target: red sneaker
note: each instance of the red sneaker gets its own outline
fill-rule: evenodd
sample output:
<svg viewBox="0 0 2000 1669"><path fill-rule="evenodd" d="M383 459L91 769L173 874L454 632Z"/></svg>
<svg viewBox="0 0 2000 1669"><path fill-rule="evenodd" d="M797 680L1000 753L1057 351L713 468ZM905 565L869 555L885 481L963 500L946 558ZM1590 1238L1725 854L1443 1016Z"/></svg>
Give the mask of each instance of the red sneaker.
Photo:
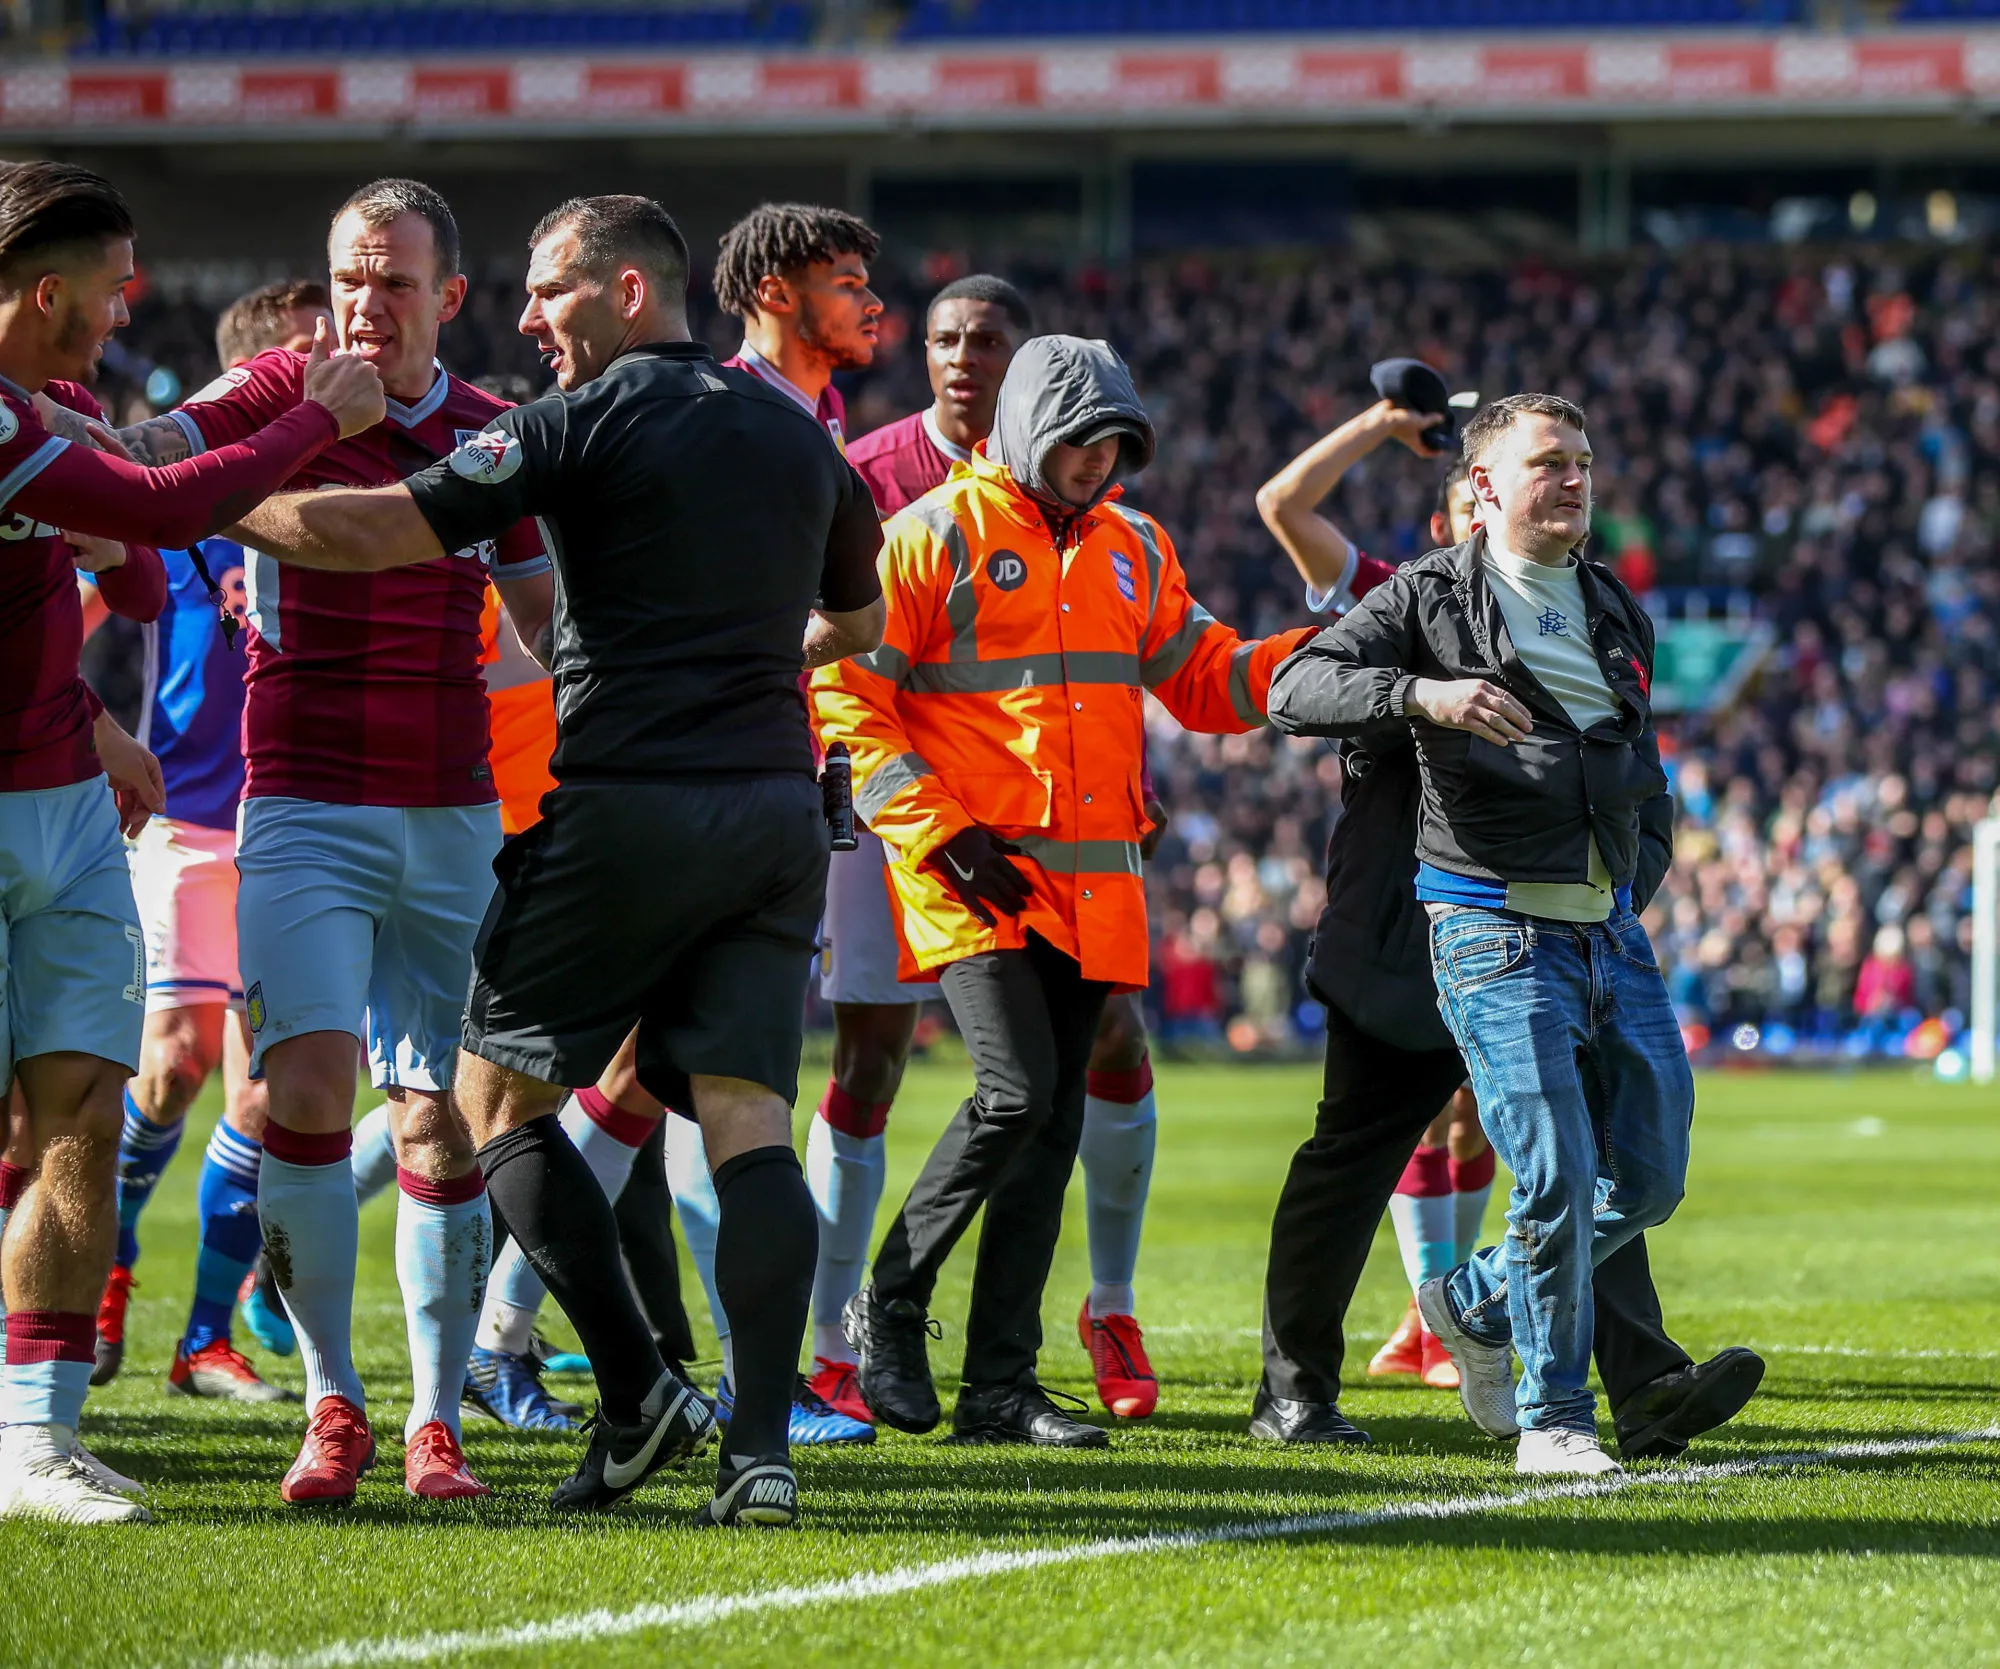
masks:
<svg viewBox="0 0 2000 1669"><path fill-rule="evenodd" d="M422 1426L406 1443L405 1466L406 1490L412 1495L423 1499L454 1500L490 1495L490 1489L472 1476L463 1456L458 1439L442 1421L435 1420Z"/></svg>
<svg viewBox="0 0 2000 1669"><path fill-rule="evenodd" d="M135 1284L130 1267L113 1265L97 1312L95 1358L89 1384L100 1387L115 1378L122 1366L125 1327L130 1296Z"/></svg>
<svg viewBox="0 0 2000 1669"><path fill-rule="evenodd" d="M1366 1372L1369 1378L1420 1377L1425 1367L1422 1324L1413 1298L1395 1330L1369 1363Z"/></svg>
<svg viewBox="0 0 2000 1669"><path fill-rule="evenodd" d="M1460 1387L1460 1373L1440 1338L1426 1328L1422 1334L1422 1381L1426 1386L1437 1389L1456 1390Z"/></svg>
<svg viewBox="0 0 2000 1669"><path fill-rule="evenodd" d="M320 1401L311 1418L300 1453L281 1483L280 1496L286 1503L310 1505L346 1505L354 1499L359 1476L373 1466L376 1456L372 1432L362 1411L344 1398L329 1396Z"/></svg>
<svg viewBox="0 0 2000 1669"><path fill-rule="evenodd" d="M815 1370L807 1382L810 1389L837 1412L855 1420L872 1425L876 1419L861 1397L858 1388L857 1365L850 1362L835 1362L823 1357L815 1357Z"/></svg>
<svg viewBox="0 0 2000 1669"><path fill-rule="evenodd" d="M1113 1314L1102 1318L1091 1317L1087 1298L1078 1318L1079 1338L1089 1352L1098 1395L1106 1408L1116 1416L1133 1419L1145 1418L1155 1411L1158 1401L1158 1383L1145 1351L1141 1330L1134 1316Z"/></svg>
<svg viewBox="0 0 2000 1669"><path fill-rule="evenodd" d="M178 1394L261 1404L296 1401L297 1394L262 1380L248 1360L225 1338L219 1338L189 1355L183 1342L178 1344L168 1378L168 1390Z"/></svg>

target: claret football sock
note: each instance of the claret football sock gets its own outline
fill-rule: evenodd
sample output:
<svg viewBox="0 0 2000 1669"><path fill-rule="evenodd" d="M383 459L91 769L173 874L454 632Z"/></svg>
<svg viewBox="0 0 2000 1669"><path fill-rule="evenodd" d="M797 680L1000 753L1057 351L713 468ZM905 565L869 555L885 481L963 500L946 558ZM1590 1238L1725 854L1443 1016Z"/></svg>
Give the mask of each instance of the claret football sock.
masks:
<svg viewBox="0 0 2000 1669"><path fill-rule="evenodd" d="M640 1419L640 1407L664 1369L626 1280L615 1278L621 1264L612 1207L556 1117L539 1117L492 1139L477 1153L493 1206L576 1331L595 1373L605 1414L614 1424L631 1425Z"/></svg>
<svg viewBox="0 0 2000 1669"><path fill-rule="evenodd" d="M860 1288L877 1211L886 1178L885 1123L891 1104L862 1102L831 1081L809 1126L804 1169L818 1216L819 1246L812 1301L815 1355L829 1361L848 1362L855 1360L839 1323L842 1309Z"/></svg>
<svg viewBox="0 0 2000 1669"><path fill-rule="evenodd" d="M785 1452L799 1353L807 1322L817 1241L817 1216L796 1154L789 1145L770 1145L736 1155L716 1170L715 1185L721 1208L715 1265L721 1296L732 1319L734 1409L729 1422L729 1450L759 1457Z"/></svg>
<svg viewBox="0 0 2000 1669"><path fill-rule="evenodd" d="M358 1254L358 1208L350 1159L352 1131L301 1134L272 1121L266 1128L258 1179L258 1211L265 1247L297 1337L306 1379L306 1401L309 1415L330 1394L363 1408L364 1394L351 1354L352 1309Z"/></svg>
<svg viewBox="0 0 2000 1669"><path fill-rule="evenodd" d="M430 1423L441 1421L455 1436L459 1433L459 1410L467 1363L481 1309L491 1245L491 1220L483 1176L477 1167L461 1178L430 1179L399 1169L395 1256L399 1284L402 1289L413 1378L413 1401L405 1426L406 1439Z"/></svg>
<svg viewBox="0 0 2000 1669"><path fill-rule="evenodd" d="M1449 1178L1453 1196L1454 1232L1454 1267L1468 1259L1477 1248L1496 1173L1495 1151L1489 1145L1478 1157L1463 1162L1453 1158L1449 1163Z"/></svg>
<svg viewBox="0 0 2000 1669"><path fill-rule="evenodd" d="M1154 1160L1157 1124L1150 1057L1130 1071L1089 1071L1079 1158L1083 1170L1091 1273L1090 1312L1093 1318L1134 1312L1133 1285Z"/></svg>
<svg viewBox="0 0 2000 1669"><path fill-rule="evenodd" d="M1458 1262L1448 1149L1441 1145L1417 1147L1390 1200L1390 1214L1407 1277L1413 1290L1428 1280L1450 1272Z"/></svg>

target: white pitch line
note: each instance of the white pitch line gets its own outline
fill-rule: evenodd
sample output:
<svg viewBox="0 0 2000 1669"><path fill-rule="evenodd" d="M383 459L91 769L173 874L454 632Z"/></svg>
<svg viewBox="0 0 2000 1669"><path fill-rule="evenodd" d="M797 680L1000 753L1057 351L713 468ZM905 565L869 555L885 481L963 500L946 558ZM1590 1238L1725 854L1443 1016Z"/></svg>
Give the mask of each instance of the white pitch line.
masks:
<svg viewBox="0 0 2000 1669"><path fill-rule="evenodd" d="M705 1596L671 1604L649 1603L618 1611L599 1609L504 1627L343 1641L300 1654L242 1654L222 1659L220 1669L363 1669L375 1665L423 1663L458 1654L510 1651L615 1638L657 1630L702 1627L749 1614L797 1610L823 1604L871 1600L1028 1570L1138 1555L1191 1550L1214 1545L1316 1536L1412 1521L1449 1520L1565 1500L1592 1499L1639 1488L1681 1486L1852 1459L1890 1458L2000 1439L2000 1424L1972 1431L1905 1439L1850 1443L1818 1450L1719 1463L1695 1464L1507 1492L1398 1503L1374 1509L1304 1515L1016 1551L997 1551L807 1585Z"/></svg>
<svg viewBox="0 0 2000 1669"><path fill-rule="evenodd" d="M2000 1360L2000 1351L1957 1350L1934 1348L1880 1348L1817 1344L1778 1344L1755 1342L1751 1348L1781 1354L1817 1355L1850 1358L1871 1358L1907 1360Z"/></svg>

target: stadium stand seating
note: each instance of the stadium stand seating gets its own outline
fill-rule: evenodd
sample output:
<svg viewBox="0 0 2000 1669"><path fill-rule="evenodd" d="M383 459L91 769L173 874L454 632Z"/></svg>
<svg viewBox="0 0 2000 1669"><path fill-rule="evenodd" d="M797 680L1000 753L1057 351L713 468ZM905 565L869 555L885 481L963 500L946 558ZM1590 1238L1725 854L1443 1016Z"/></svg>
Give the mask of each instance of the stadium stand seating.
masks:
<svg viewBox="0 0 2000 1669"><path fill-rule="evenodd" d="M410 4L351 8L130 7L102 16L76 49L90 57L182 57L208 55L407 53L543 48L793 46L809 43L818 29L820 8L790 0L773 4L607 7L600 4L480 7ZM888 13L885 32L912 42L1067 36L1219 35L1266 32L1576 29L1694 26L1711 28L1796 22L1802 0L918 0ZM1951 7L1924 16L1973 15L1974 7Z"/></svg>
<svg viewBox="0 0 2000 1669"><path fill-rule="evenodd" d="M1679 859L1651 923L1690 1037L1766 1053L1933 1054L1956 1033L1968 1004L1970 834L2000 784L2000 559L2000 269L1974 250L1640 249L1568 270L1529 261L1452 272L1191 254L1110 268L1010 270L1027 283L1041 326L1112 339L1128 357L1162 434L1161 458L1130 495L1171 531L1197 594L1221 617L1262 634L1304 619L1297 580L1254 515L1255 487L1297 449L1362 406L1374 358L1421 352L1463 389L1554 388L1587 406L1599 462L1597 547L1664 618L1691 610L1750 611L1775 643L1760 682L1728 710L1669 722L1665 741L1681 809ZM1319 858L1337 799L1338 763L1322 743L1189 736L1156 713L1151 764L1176 821L1152 871L1160 971L1155 996L1171 1036L1226 1038L1244 1048L1298 1045L1316 1021L1297 980L1320 898ZM1366 550L1397 561L1421 552L1440 467L1392 447L1350 475L1330 511ZM860 433L928 401L920 358L907 346L926 292L958 267L940 258L921 275L883 275L896 348L850 388L851 429ZM516 294L482 284L443 349L462 372L541 376L528 345L511 333ZM136 359L164 358L192 381L206 375L207 314L152 299L125 338ZM720 349L734 345L734 325L708 315L695 328Z"/></svg>

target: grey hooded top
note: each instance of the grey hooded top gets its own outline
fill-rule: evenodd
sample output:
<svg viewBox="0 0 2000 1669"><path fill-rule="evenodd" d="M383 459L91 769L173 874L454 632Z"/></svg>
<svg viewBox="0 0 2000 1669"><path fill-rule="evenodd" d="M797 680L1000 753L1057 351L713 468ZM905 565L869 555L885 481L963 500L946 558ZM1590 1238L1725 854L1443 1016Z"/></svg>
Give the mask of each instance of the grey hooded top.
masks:
<svg viewBox="0 0 2000 1669"><path fill-rule="evenodd" d="M1050 451L1059 443L1082 444L1114 427L1122 431L1118 465L1105 480L1093 503L1102 498L1117 481L1146 468L1155 454L1155 434L1124 363L1107 342L1054 334L1030 338L1015 354L999 392L993 432L987 444L987 457L1005 468L1023 490L1043 505L1062 511L1076 510L1051 491L1043 472Z"/></svg>

